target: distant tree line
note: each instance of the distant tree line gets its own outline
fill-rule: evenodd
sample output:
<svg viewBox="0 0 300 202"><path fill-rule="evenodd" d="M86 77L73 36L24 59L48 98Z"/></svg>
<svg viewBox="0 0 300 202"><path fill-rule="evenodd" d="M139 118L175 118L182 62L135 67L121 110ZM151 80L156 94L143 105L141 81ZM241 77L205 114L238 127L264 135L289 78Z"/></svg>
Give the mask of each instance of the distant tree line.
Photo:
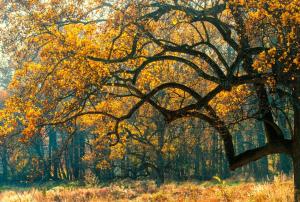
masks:
<svg viewBox="0 0 300 202"><path fill-rule="evenodd" d="M27 142L20 142L17 136L1 138L0 153L1 158L0 167L1 184L14 183L41 183L49 181L71 181L76 180L84 182L86 176L92 174L101 182L107 182L126 178L134 180L141 179L154 179L159 186L167 180L177 181L194 180L210 180L214 175L224 179L235 176L243 179L262 180L271 179L275 175L281 174L290 175L292 171L291 159L283 154L266 157L251 163L233 172L229 170L220 136L210 127L196 120L192 120L187 123L180 123L176 125L167 126L160 117L156 117L157 128L139 135L130 133L127 134L128 140L124 147L124 152L118 157L111 156L115 146L98 149L94 143L96 136L88 131L79 129L71 133L63 128L49 126ZM263 126L258 120L251 123L242 123L235 126L233 135L237 153L265 144L266 139L262 138ZM279 118L283 127L287 127L286 123Z"/></svg>

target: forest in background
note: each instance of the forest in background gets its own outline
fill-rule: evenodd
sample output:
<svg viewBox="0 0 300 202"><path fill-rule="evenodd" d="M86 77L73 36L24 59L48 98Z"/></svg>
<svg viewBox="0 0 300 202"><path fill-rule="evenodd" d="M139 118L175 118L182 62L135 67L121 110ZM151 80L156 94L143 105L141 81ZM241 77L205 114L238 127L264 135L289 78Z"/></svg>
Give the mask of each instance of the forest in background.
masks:
<svg viewBox="0 0 300 202"><path fill-rule="evenodd" d="M102 0L25 0L0 0L1 93L0 128L0 184L14 184L27 185L52 181L76 181L95 184L125 179L140 180L154 180L158 187L168 181L207 180L232 178L265 181L282 174L294 177L294 198L296 202L300 201L300 43L300 3L296 0L246 0L147 0L143 1L133 0L106 1Z"/></svg>
<svg viewBox="0 0 300 202"><path fill-rule="evenodd" d="M159 116L155 116L150 119L155 128L139 137L128 133L129 142L124 146L124 150L120 151L116 148L107 147L105 153L92 144L97 136L85 130L79 130L72 134L62 128L48 127L41 135L31 138L29 142L23 143L18 142L18 136L5 138L1 145L1 154L0 171L2 184L17 184L44 183L50 180L82 181L82 183L105 183L116 180L129 179L137 180L148 179L155 180L157 184L162 184L166 180L182 181L191 180L210 180L217 175L220 179L237 178L261 181L266 180L272 180L274 176L284 174L288 176L292 175L292 163L290 157L284 154L265 157L233 172L229 170L220 138L213 129L197 120L192 120L179 124L168 126L162 125L163 121ZM233 140L239 153L266 143L262 135L264 126L258 122L248 124L240 124L236 126ZM112 154L109 150L117 153Z"/></svg>

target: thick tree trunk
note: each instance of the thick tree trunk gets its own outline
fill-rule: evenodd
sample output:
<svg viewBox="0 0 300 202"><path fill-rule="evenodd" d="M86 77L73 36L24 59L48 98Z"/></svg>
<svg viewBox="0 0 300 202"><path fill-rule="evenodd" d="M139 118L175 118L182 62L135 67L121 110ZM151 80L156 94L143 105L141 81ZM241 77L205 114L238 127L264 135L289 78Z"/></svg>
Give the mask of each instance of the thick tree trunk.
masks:
<svg viewBox="0 0 300 202"><path fill-rule="evenodd" d="M294 196L295 202L300 202L300 99L300 78L298 77L296 82L294 98L294 128L293 147L292 156L293 160L294 176Z"/></svg>
<svg viewBox="0 0 300 202"><path fill-rule="evenodd" d="M299 148L295 149L294 150L293 162L294 174L294 194L295 202L300 202L300 144L298 141L297 146ZM296 145L297 144L294 144L294 148Z"/></svg>

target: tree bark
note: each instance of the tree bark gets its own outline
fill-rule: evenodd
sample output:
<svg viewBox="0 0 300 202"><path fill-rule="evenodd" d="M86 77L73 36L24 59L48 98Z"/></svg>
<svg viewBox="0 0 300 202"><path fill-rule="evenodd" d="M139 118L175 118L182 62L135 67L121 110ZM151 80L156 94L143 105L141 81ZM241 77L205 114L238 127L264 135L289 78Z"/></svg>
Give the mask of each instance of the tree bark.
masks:
<svg viewBox="0 0 300 202"><path fill-rule="evenodd" d="M295 202L300 202L300 141L298 138L297 143L296 141L293 146L294 148L293 155L293 159L294 177L294 198ZM299 131L298 132L299 134Z"/></svg>
<svg viewBox="0 0 300 202"><path fill-rule="evenodd" d="M293 147L293 153L292 158L293 158L294 178L294 198L295 202L300 202L300 99L300 77L298 77L295 83L296 83L294 91L294 128Z"/></svg>
<svg viewBox="0 0 300 202"><path fill-rule="evenodd" d="M246 151L234 157L234 161L230 164L230 168L231 170L235 170L237 168L247 164L253 161L255 161L265 156L272 154L281 153L285 153L290 154L291 152L290 148L291 144L291 141L287 140L283 140L285 141L271 143L267 143L266 145L255 149L249 150Z"/></svg>

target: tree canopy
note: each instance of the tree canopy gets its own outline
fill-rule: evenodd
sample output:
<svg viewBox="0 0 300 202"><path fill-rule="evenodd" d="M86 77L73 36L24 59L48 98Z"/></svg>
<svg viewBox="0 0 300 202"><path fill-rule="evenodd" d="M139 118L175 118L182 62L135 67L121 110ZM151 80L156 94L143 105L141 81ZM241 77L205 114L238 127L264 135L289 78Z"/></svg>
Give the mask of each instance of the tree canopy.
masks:
<svg viewBox="0 0 300 202"><path fill-rule="evenodd" d="M158 130L160 124L170 124L188 121L195 118L211 126L220 135L229 165L232 170L270 154L285 153L293 157L295 186L295 200L300 201L300 77L299 45L300 3L296 0L281 1L249 0L151 0L139 1L127 0L113 1L95 0L65 1L49 0L41 1L37 0L19 1L10 0L1 2L1 17L5 26L1 26L4 51L9 57L9 63L13 76L8 88L8 96L1 111L1 135L22 133L21 140L25 142L47 126L62 125L68 127L76 126L88 129L99 137L97 143L101 147L115 146L115 156L122 155L123 145L131 139L156 145L162 150L163 146L144 136L147 130ZM237 153L232 138L232 124L255 119L262 122L267 143L256 148ZM274 116L274 110L283 108L277 103L281 100L286 100L289 109L285 119L289 122L291 138L286 138L284 130ZM158 122L144 120L156 114L162 117Z"/></svg>

